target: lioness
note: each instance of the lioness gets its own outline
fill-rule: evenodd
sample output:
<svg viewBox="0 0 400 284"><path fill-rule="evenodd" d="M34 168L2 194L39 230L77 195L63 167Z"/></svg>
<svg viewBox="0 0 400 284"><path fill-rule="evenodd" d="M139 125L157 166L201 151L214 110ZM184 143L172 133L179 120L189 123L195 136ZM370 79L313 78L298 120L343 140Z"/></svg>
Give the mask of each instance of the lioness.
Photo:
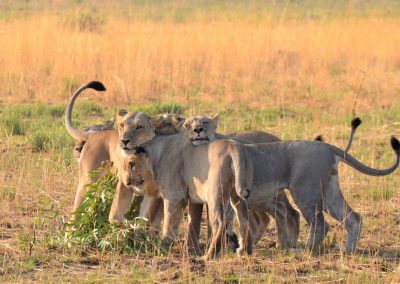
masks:
<svg viewBox="0 0 400 284"><path fill-rule="evenodd" d="M344 199L338 183L338 162L342 161L365 174L381 176L392 173L398 166L400 158L400 145L397 139L393 137L391 143L396 155L396 162L390 167L383 170L369 168L351 156L334 146L318 141L293 141L248 145L235 145L231 149L238 151L235 156L241 157L241 162L246 162L246 184L242 185L242 189L247 189L240 193L250 203L257 203L272 197L284 188L288 188L307 221L311 226L310 235L307 246L310 250L320 244L328 230L322 211L325 210L338 220L344 222L349 235L346 244L346 252L354 251L359 237L361 222L361 217L350 208ZM175 186L180 188L189 187L188 194L185 190L170 192L164 189L166 201L170 203L171 197L199 199L200 203L203 196L197 192L195 183L202 187L201 173L200 167L204 166L201 158L206 159L210 167L214 161L208 159L216 156L207 155L207 151L202 155L193 157L193 150L184 144L179 144L181 138L172 140L168 142L157 139L142 146L149 154L151 163L159 163L159 155L162 150L172 150L168 147L178 147L182 150L172 158L179 159L179 155L183 156L184 169L188 169L191 174L179 171L167 174L162 172L155 173L156 180L167 183L175 178ZM229 142L222 140L217 140L211 143L194 147L197 149L203 146ZM168 231L172 217L168 217L164 229ZM208 175L207 184L212 179L217 178L213 175ZM173 216L173 212L166 210L166 215ZM246 216L246 211L238 211L242 215ZM244 230L240 230L242 240L244 236ZM224 148L230 147L225 143ZM219 169L214 169L220 174ZM206 187L203 192L208 192ZM172 218L175 222L179 219ZM218 215L219 211L213 213Z"/></svg>
<svg viewBox="0 0 400 284"><path fill-rule="evenodd" d="M255 144L239 145L235 147L246 166L246 184L241 185L242 190L248 188L239 194L250 204L258 202L273 197L276 193L288 188L296 204L311 227L307 248L312 249L319 246L330 228L324 219L323 210L340 222L344 222L348 235L346 243L346 252L352 253L355 249L360 235L361 225L361 216L348 205L340 189L338 175L338 162L342 161L364 174L376 176L382 176L390 174L398 167L400 158L400 144L396 137L391 137L391 145L396 155L396 160L392 166L382 170L369 168L337 147L318 141L294 141L276 142L265 144ZM247 211L238 211L239 215L247 215Z"/></svg>
<svg viewBox="0 0 400 284"><path fill-rule="evenodd" d="M125 110L120 110L117 117L120 125L119 130L92 131L78 130L73 127L71 119L73 106L76 99L85 89L93 89L97 91L104 91L106 90L103 84L97 81L92 81L80 87L72 96L66 110L65 121L66 128L69 134L77 140L84 143L78 163L79 177L79 182L73 208L74 212L78 209L84 200L85 196L85 185L93 182L99 177L93 177L89 173L99 168L105 161L112 161L114 171L122 162L121 150L119 146L119 133L130 132L136 130L136 126L152 128L151 137L143 137L145 141L154 137L155 133L161 133L159 135L177 133L180 128L182 119L178 116L174 115L166 116L156 116L150 117L142 113L129 113ZM131 128L130 124L135 124L135 129Z"/></svg>
<svg viewBox="0 0 400 284"><path fill-rule="evenodd" d="M121 161L121 157L116 146L117 139L115 130L106 131L104 127L96 130L103 130L98 132L93 132L91 128L80 130L76 130L72 125L71 119L73 106L76 99L85 89L90 88L99 91L105 91L105 86L100 82L94 81L80 87L73 95L68 105L65 118L65 122L68 133L76 139L81 147L76 151L79 156L78 162L79 172L79 183L77 192L75 198L73 210L75 211L82 203L84 199L85 189L86 184L94 182L97 178L88 174L99 167L103 162L111 160L114 167L120 167ZM182 122L182 118L177 115L165 115L154 117L149 117L141 113L129 113L124 110L120 110L117 117L119 125L118 130L121 137L129 137L131 132L136 132L140 133L142 128L150 128L155 133L148 137L145 136L144 140L152 138L155 135L169 135L178 131ZM290 226L294 228L292 233L293 237L289 238L281 237L280 240L290 239L286 243L292 244L296 242L298 234L298 213L292 208L287 200L286 196L284 196L287 208L289 207L289 213L287 218ZM238 134L238 136L246 136L252 138L251 142L257 142L257 138L265 143L269 139L278 139L275 137L265 133L250 133ZM146 208L158 208L151 202L144 202L141 211L146 211ZM258 227L262 229L267 223L259 221ZM197 215L201 214L198 207L191 206L197 210ZM157 213L158 220L162 219L162 214ZM161 199L155 197L150 198L157 200L159 204ZM281 245L285 247L284 241L280 241ZM200 222L195 226L199 228ZM119 182L118 187L122 186Z"/></svg>
<svg viewBox="0 0 400 284"><path fill-rule="evenodd" d="M241 187L244 170L239 162L243 160L231 153L236 153L233 148L237 142L223 139L217 140L212 143L201 145L195 147L180 134L166 136L157 136L150 141L141 145L149 166L159 187L160 193L164 201L164 217L162 234L164 238L175 240L184 208L189 200L194 204L207 204L209 208L209 220L212 232L212 241L205 258L213 258L220 249L224 228L226 211L230 198L234 200L233 205L238 210L242 207L246 207L244 202L240 199L236 193L244 191ZM126 202L126 197L119 198L130 192L118 190L114 199L111 212L127 212L131 201ZM238 252L240 253L246 248L251 251L251 243L246 242L252 238L239 238L240 246ZM244 226L247 215L239 223L240 236L245 236L247 228ZM129 150L125 149L126 155L135 155L135 149ZM232 190L234 182L236 191Z"/></svg>
<svg viewBox="0 0 400 284"><path fill-rule="evenodd" d="M258 210L251 211L255 218L251 218L253 231L257 231L257 239L260 239L264 233L269 223L265 212L267 212L276 218L278 230L278 242L280 247L285 248L295 247L299 233L299 214L291 205L284 193L279 193L275 199L271 199L262 212ZM204 126L199 134L204 135L205 140L228 137L232 136L236 140L243 142L252 143L280 141L277 137L267 133L258 131L253 131L234 133L225 136L215 133L214 124L212 120L210 123ZM198 242L203 204L189 203L190 218L189 221L189 241L191 246L199 248ZM141 144L134 140L143 135L149 137L153 137L153 134L144 134L145 128L139 125L137 133L133 132L125 132L120 134L121 142L121 147L127 149L132 145ZM144 217L148 217L151 221L153 216L157 216L157 220L161 220L157 212L146 212L146 207L154 211L157 207L156 202L161 207L161 200L154 197L145 196L141 212ZM125 223L124 213L113 210L119 207L115 207L111 209L109 221L113 223ZM127 199L129 203L133 196L133 192L127 188L121 190L120 195ZM234 234L232 230L228 230L228 237L233 238ZM197 139L193 143L202 144L201 139ZM118 189L125 185L119 184ZM218 116L212 119L218 120ZM121 131L123 125L120 124ZM168 164L163 165L168 168Z"/></svg>
<svg viewBox="0 0 400 284"><path fill-rule="evenodd" d="M156 195L160 190L158 184L154 180L154 174L152 168L149 164L150 162L147 156L137 154L132 156L127 156L125 164L123 182L128 185L134 185L138 186L146 183L152 192L151 195ZM217 123L217 117L209 118L203 117L190 118L186 120L184 124L186 135L190 137L189 128L193 129L195 134L191 141L196 141L198 145L205 144L198 141L208 141L218 136L222 139L221 135L215 134L215 130ZM268 224L268 215L264 212L268 212L274 216L274 212L278 211L277 214L283 215L287 209L285 206L277 207L271 199L267 202L256 204L252 204L251 209L256 214L252 214L250 220L254 222L256 218L263 218L258 222L263 222L267 221L264 227ZM125 202L132 199L129 196L130 190L117 193L110 213L111 221L119 219L122 220L129 207L130 202ZM358 118L352 120L352 129L348 145L347 150L350 148L354 135L355 131L361 122ZM262 237L264 231L256 230L260 227L257 223L255 227L252 223L252 233L255 234L256 241ZM189 224L197 223L193 226L200 225L194 220L190 220L194 217L199 218L198 213L202 211L196 211L192 210L189 215L190 219ZM298 231L291 234L296 236L292 241L297 242ZM298 228L298 224L290 227L295 229ZM194 233L194 237L198 237L198 231ZM195 205L195 203L191 203L189 207ZM194 137L201 137L201 139L197 139ZM280 228L278 224L278 234ZM171 166L171 161L168 165ZM145 152L143 149L141 152Z"/></svg>
<svg viewBox="0 0 400 284"><path fill-rule="evenodd" d="M256 204L251 204L250 209L250 222L255 245L261 239L269 222L268 214L273 216L277 216L278 237L281 247L295 247L299 232L299 225L298 216L289 218L297 214L297 212L289 203L284 192L279 192L277 196L265 202L260 202ZM216 133L219 119L218 115L211 117L202 115L188 118L183 122L182 132L195 146L207 143L216 139L228 138L232 138L242 143L261 143L269 138L271 141L267 142L277 142L271 137L266 138L258 134L264 132L241 132L225 135L226 136ZM351 146L355 132L361 123L360 118L354 118L351 122L351 132L349 141L345 151L347 153ZM228 216L228 224L232 224L233 213ZM281 222L288 213L287 222ZM316 140L322 141L322 137L318 136ZM295 218L296 224L292 223ZM196 224L191 225L196 227Z"/></svg>
<svg viewBox="0 0 400 284"><path fill-rule="evenodd" d="M106 121L105 124L98 124L96 125L83 127L81 130L89 132L102 131L108 130L112 130L114 125L115 120L113 119ZM80 155L82 151L83 147L86 142L85 140L77 140L75 144L73 153L79 163L79 161Z"/></svg>

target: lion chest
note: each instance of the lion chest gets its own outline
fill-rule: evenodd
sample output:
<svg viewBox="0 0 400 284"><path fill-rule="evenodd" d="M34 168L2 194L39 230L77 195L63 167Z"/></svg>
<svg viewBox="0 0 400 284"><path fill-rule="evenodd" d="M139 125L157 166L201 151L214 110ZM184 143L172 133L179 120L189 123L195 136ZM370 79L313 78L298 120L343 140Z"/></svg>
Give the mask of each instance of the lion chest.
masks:
<svg viewBox="0 0 400 284"><path fill-rule="evenodd" d="M196 203L206 203L206 198L208 185L207 184L207 180L203 180L197 177L192 177L189 182L189 195L191 202Z"/></svg>

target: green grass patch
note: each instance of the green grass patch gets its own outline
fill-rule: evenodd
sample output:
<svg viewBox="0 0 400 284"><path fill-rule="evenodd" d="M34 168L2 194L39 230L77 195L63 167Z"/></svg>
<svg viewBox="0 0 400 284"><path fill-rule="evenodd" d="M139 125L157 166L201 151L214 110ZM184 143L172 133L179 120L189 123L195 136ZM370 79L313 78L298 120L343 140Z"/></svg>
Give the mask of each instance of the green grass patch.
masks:
<svg viewBox="0 0 400 284"><path fill-rule="evenodd" d="M92 101L84 101L82 102L77 104L75 108L75 113L76 113L80 116L101 116L103 115L103 111L102 107L98 104Z"/></svg>
<svg viewBox="0 0 400 284"><path fill-rule="evenodd" d="M24 123L21 119L21 118L14 114L10 115L5 115L0 118L0 129L7 135L24 135L25 133L25 127Z"/></svg>
<svg viewBox="0 0 400 284"><path fill-rule="evenodd" d="M143 112L149 115L156 115L166 113L183 114L185 111L185 107L179 104L175 103L167 103L163 104L151 104L143 106L138 107L134 107L132 111L141 112Z"/></svg>
<svg viewBox="0 0 400 284"><path fill-rule="evenodd" d="M374 201L383 201L381 200L387 201L393 198L395 194L395 190L390 188L374 188L369 191L369 197Z"/></svg>

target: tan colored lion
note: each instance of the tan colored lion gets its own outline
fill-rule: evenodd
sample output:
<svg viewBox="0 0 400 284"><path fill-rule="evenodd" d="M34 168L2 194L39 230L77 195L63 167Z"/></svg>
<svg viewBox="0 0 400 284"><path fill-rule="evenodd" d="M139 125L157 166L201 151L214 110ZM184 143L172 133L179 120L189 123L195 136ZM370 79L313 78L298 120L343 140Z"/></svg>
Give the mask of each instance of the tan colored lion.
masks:
<svg viewBox="0 0 400 284"><path fill-rule="evenodd" d="M90 173L98 168L107 161L111 161L112 166L114 170L118 168L122 162L123 153L119 144L122 143L119 138L120 136L124 137L127 133L137 131L140 133L139 126L151 128L153 132L151 137L143 137L145 140L154 137L156 132L167 134L177 133L181 125L181 119L176 115L163 115L150 117L143 113L130 113L125 110L120 110L117 116L117 121L119 125L118 130L91 131L89 130L78 130L73 127L71 119L73 106L76 99L85 89L93 89L97 91L105 91L104 85L100 82L96 81L92 81L80 87L73 95L67 107L65 118L65 123L68 133L77 140L84 143L78 163L79 181L77 192L75 198L73 210L76 211L84 201L86 190L84 185L92 183L100 177L94 177Z"/></svg>

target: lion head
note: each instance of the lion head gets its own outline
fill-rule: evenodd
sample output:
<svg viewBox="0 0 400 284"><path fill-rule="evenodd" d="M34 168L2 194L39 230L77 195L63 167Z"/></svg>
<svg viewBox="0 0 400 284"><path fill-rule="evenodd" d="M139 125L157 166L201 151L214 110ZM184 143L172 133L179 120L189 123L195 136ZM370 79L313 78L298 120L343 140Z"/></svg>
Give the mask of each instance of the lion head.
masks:
<svg viewBox="0 0 400 284"><path fill-rule="evenodd" d="M143 113L129 112L123 109L117 113L118 130L120 141L119 143L121 148L127 151L132 150L136 147L141 145L153 139L156 134L163 135L169 135L178 133L184 119L178 115L172 114L167 114L155 116L149 116Z"/></svg>
<svg viewBox="0 0 400 284"><path fill-rule="evenodd" d="M177 114L175 114L165 113L165 114L158 115L162 118L161 119L156 127L155 131L157 135L169 135L176 134L180 131L185 118Z"/></svg>
<svg viewBox="0 0 400 284"><path fill-rule="evenodd" d="M185 120L183 124L182 131L185 136L191 141L193 145L198 145L208 143L216 139L215 134L219 119L219 115L218 114L211 117L201 116L196 116L190 117Z"/></svg>
<svg viewBox="0 0 400 284"><path fill-rule="evenodd" d="M133 150L137 146L147 142L153 139L156 134L155 131L155 127L161 119L160 117L155 117L153 118L143 113L129 112L123 109L118 112L117 117L118 126L119 142L120 147L125 150Z"/></svg>
<svg viewBox="0 0 400 284"><path fill-rule="evenodd" d="M154 189L155 184L154 175L148 156L144 149L140 147L136 147L134 151L135 154L124 157L123 162L121 169L120 176L121 181L126 185L131 187L137 194L143 195L145 191L148 193L153 194L156 189Z"/></svg>

